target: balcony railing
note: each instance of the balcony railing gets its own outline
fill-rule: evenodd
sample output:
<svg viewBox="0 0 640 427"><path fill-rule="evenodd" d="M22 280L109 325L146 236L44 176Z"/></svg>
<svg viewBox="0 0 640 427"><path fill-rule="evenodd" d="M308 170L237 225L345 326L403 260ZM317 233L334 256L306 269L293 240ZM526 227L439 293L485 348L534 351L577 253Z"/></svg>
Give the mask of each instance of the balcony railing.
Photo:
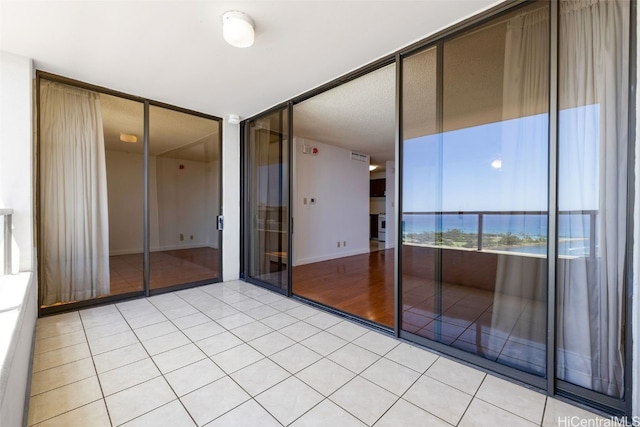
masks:
<svg viewBox="0 0 640 427"><path fill-rule="evenodd" d="M7 275L12 273L12 221L13 209L2 208L0 211L0 215L3 219L3 253L4 255L2 273L1 275Z"/></svg>
<svg viewBox="0 0 640 427"><path fill-rule="evenodd" d="M422 233L433 233L435 239L434 244L442 245L442 235L448 231L455 229L462 230L462 234L468 235L474 234L478 237L474 248L480 251L487 248L485 244L485 236L510 235L532 238L531 236L537 237L540 246L546 243L548 236L548 225L546 219L549 213L544 211L423 211L421 212L404 212L402 228L403 235L411 233L420 235L420 231L413 230L409 231L405 228L408 217L413 217L415 222L418 216L425 218L432 218L432 222L423 220L423 228ZM583 241L588 240L589 246L584 248L584 256L595 257L596 253L596 228L597 210L566 210L558 212L559 216L559 239L572 238ZM487 218L521 216L525 218L530 217L529 223L535 223L534 217L539 217L539 223L536 231L526 230L515 230L487 231ZM573 230L571 236L563 235L562 219L564 216L568 228ZM587 216L589 219L582 220L572 226L571 216ZM455 222L446 218L459 217L459 223L454 226ZM576 233L576 228L582 228L581 232ZM441 239L439 244L437 238ZM414 228L418 228L413 224Z"/></svg>

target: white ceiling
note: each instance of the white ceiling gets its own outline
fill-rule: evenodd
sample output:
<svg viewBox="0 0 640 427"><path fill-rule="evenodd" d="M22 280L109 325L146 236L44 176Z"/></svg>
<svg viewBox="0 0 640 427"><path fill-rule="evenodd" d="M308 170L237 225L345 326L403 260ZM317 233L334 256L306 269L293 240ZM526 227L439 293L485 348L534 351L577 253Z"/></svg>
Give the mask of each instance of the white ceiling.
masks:
<svg viewBox="0 0 640 427"><path fill-rule="evenodd" d="M115 90L220 117L236 114L244 118L249 117L361 67L498 3L493 0L341 0L163 1L136 0L122 1L62 1L0 0L0 50L31 57L38 69ZM372 163L381 164L394 158L395 66L391 65L297 105L294 110L294 135L319 141L371 155ZM256 30L255 45L246 49L233 48L222 41L221 16L227 10L241 10L254 18ZM124 128L142 125L137 118L132 122L121 102L103 96L105 127L107 145L113 149L139 151L141 146L127 146L115 139ZM162 127L171 137L161 144L160 132L155 138L157 150L169 143L192 147L181 151L180 156L201 157L200 148L190 146L195 137L192 131L180 128L180 122L189 128L188 120L172 120L173 127ZM207 150L207 157L218 155ZM131 132L141 134L140 128Z"/></svg>

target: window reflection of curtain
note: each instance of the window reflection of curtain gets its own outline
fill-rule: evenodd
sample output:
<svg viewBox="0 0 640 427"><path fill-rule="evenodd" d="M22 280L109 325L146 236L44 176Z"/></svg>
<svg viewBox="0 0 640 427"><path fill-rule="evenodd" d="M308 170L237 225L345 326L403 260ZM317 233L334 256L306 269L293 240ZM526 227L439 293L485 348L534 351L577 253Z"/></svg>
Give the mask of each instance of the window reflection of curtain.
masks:
<svg viewBox="0 0 640 427"><path fill-rule="evenodd" d="M43 80L41 85L40 186L40 197L42 233L42 248L41 261L44 267L42 276L43 304L48 305L61 302L79 301L109 294L109 267L107 187L103 129L99 94Z"/></svg>
<svg viewBox="0 0 640 427"><path fill-rule="evenodd" d="M503 114L501 150L501 205L512 211L547 211L547 192L539 188L548 182L547 162L548 144L548 119L549 9L545 6L523 11L506 22L504 79L503 84ZM546 348L545 318L546 308L546 257L520 254L506 255L498 255L492 316L492 333L488 348L499 355L497 360L540 375L545 374ZM505 217L511 230L531 230L537 227L539 235L546 235L545 221L541 221L537 215L509 215Z"/></svg>
<svg viewBox="0 0 640 427"><path fill-rule="evenodd" d="M596 254L561 257L558 264L558 322L557 326L558 352L557 376L561 379L615 397L622 397L624 388L623 377L624 290L623 286L626 233L627 152L628 76L627 62L630 2L601 0L561 0L560 5L559 87L560 91L559 150L559 210L596 210L596 236L588 236L596 241ZM582 222L560 237L582 237L582 230L589 230L588 216L576 216L571 222Z"/></svg>

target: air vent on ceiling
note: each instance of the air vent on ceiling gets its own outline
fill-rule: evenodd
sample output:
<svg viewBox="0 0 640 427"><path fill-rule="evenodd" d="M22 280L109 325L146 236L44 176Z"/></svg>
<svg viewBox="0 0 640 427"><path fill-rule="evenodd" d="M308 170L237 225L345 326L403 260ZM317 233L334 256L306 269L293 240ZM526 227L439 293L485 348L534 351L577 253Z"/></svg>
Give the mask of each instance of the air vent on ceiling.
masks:
<svg viewBox="0 0 640 427"><path fill-rule="evenodd" d="M369 156L361 153L353 152L353 150L350 154L351 161L352 160L369 163Z"/></svg>

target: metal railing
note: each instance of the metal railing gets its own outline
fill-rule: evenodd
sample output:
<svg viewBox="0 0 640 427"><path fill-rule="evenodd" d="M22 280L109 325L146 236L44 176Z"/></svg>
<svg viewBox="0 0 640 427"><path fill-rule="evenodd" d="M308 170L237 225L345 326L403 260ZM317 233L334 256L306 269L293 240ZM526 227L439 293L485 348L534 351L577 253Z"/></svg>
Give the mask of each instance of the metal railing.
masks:
<svg viewBox="0 0 640 427"><path fill-rule="evenodd" d="M3 227L4 231L3 235L4 241L4 249L3 247L4 257L2 275L7 275L12 273L12 221L13 209L2 208L0 211L0 216L2 216L4 220L4 225Z"/></svg>
<svg viewBox="0 0 640 427"><path fill-rule="evenodd" d="M485 218L488 216L512 216L516 215L527 216L546 216L550 213L546 211L433 211L427 212L404 212L402 217L421 215L430 215L435 217L435 227L434 231L436 234L444 232L442 224L442 219L446 216L451 216L455 215L460 216L464 215L477 217L477 251L483 250L484 246L485 225ZM557 212L559 217L565 215L589 215L589 257L595 257L596 251L596 219L598 212L597 210L566 210ZM404 234L404 223L402 228ZM544 237L549 237L545 234ZM545 227L545 233L547 232Z"/></svg>

